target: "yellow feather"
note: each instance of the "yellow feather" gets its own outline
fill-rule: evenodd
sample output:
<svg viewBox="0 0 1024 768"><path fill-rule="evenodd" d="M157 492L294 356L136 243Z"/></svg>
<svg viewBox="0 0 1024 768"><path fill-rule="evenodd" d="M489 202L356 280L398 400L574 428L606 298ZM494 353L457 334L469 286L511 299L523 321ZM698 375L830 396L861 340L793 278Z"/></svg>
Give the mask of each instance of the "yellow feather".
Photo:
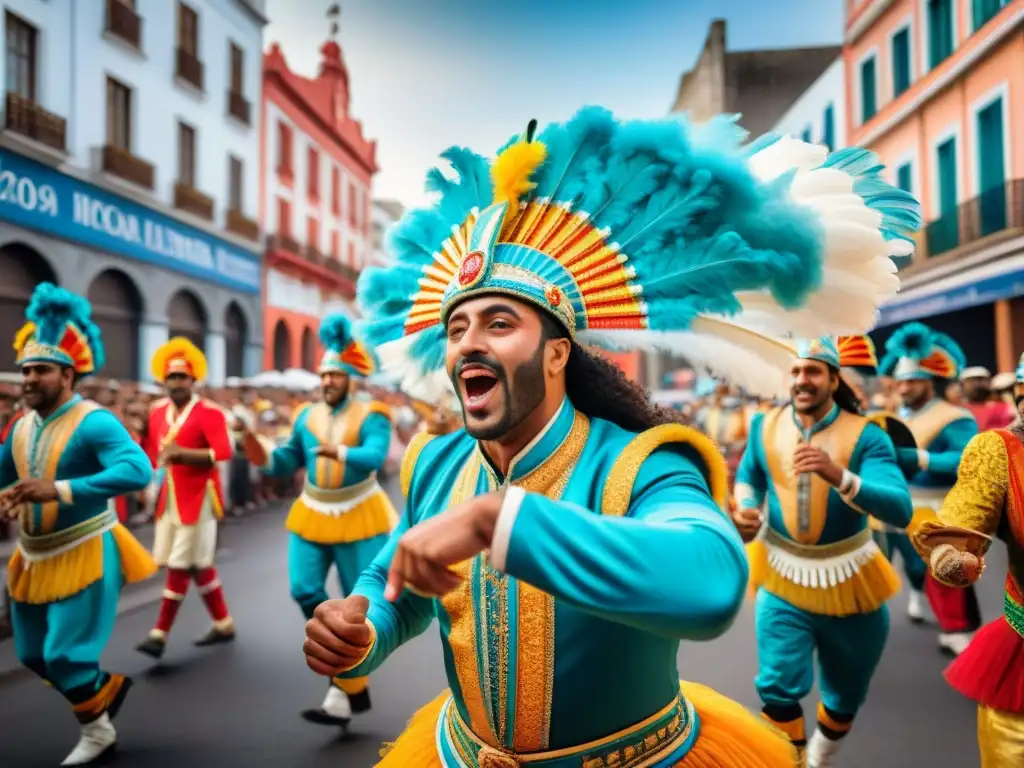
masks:
<svg viewBox="0 0 1024 768"><path fill-rule="evenodd" d="M19 353L21 352L35 331L35 325L29 321L20 329L16 335L14 343L14 349Z"/></svg>
<svg viewBox="0 0 1024 768"><path fill-rule="evenodd" d="M536 186L530 179L531 175L546 159L546 146L539 142L527 142L523 141L512 145L502 152L497 158L491 169L491 174L494 187L494 204L509 203L509 213L514 214L518 210L520 198Z"/></svg>
<svg viewBox="0 0 1024 768"><path fill-rule="evenodd" d="M168 360L177 357L183 357L190 363L197 381L205 380L207 373L207 362L203 353L190 341L183 337L175 337L157 349L151 362L151 373L155 380L162 383L164 379L164 374Z"/></svg>

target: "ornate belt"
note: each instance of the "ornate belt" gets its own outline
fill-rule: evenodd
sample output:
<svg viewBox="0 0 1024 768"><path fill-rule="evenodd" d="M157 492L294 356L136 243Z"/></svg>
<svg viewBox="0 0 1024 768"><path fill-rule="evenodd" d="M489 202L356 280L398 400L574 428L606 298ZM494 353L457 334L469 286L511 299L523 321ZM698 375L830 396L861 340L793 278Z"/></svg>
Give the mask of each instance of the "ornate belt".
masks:
<svg viewBox="0 0 1024 768"><path fill-rule="evenodd" d="M304 485L303 492L306 496L316 502L327 505L343 504L357 500L369 495L380 488L376 475L374 472L368 478L355 484L335 489L326 489L315 486L307 480Z"/></svg>
<svg viewBox="0 0 1024 768"><path fill-rule="evenodd" d="M770 528L765 528L764 542L771 547L781 550L795 557L806 559L828 559L852 554L872 541L872 534L870 528L865 528L853 536L833 543L822 545L810 545L797 543L778 534Z"/></svg>
<svg viewBox="0 0 1024 768"><path fill-rule="evenodd" d="M108 509L98 515L65 529L42 535L29 535L24 530L20 531L19 546L25 556L38 559L53 555L71 548L82 541L101 534L112 528L119 522L116 512Z"/></svg>
<svg viewBox="0 0 1024 768"><path fill-rule="evenodd" d="M1004 597L1004 605L1005 619L1008 625L1024 639L1024 605L1022 605L1021 594L1011 574L1007 575Z"/></svg>
<svg viewBox="0 0 1024 768"><path fill-rule="evenodd" d="M449 699L442 716L447 722L445 729L450 745L462 763L470 768L518 768L523 765L538 768L637 768L654 764L696 737L699 728L696 714L689 702L680 694L667 706L642 722L608 737L579 746L555 750L517 754L487 745L475 735L463 721L453 700Z"/></svg>

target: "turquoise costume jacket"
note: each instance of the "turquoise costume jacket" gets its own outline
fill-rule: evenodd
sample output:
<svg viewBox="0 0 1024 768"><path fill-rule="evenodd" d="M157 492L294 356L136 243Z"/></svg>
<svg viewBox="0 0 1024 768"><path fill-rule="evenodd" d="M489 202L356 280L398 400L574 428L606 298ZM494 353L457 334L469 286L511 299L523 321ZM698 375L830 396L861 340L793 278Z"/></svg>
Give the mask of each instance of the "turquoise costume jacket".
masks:
<svg viewBox="0 0 1024 768"><path fill-rule="evenodd" d="M9 440L0 447L0 488L5 488L21 478L37 477L66 483L60 502L32 505L31 514L22 517L22 533L29 536L42 536L67 529L107 513L109 499L148 487L152 474L152 467L144 452L114 415L92 402L76 395L43 421L34 411L19 420Z"/></svg>
<svg viewBox="0 0 1024 768"><path fill-rule="evenodd" d="M743 600L748 572L742 541L708 487L724 502L725 468L708 439L681 425L662 426L636 436L605 420L585 418L566 400L548 428L512 462L507 478L497 472L475 440L462 430L411 445L403 472L408 504L391 539L357 583L355 592L370 599L369 618L376 636L366 660L343 676L371 674L400 645L424 631L435 617L439 620L445 665L459 721L486 744L520 753L571 748L629 728L680 698L677 653L680 639L706 640L728 629ZM413 525L447 510L452 504L510 484L526 490L511 530L502 574L484 553L457 567L466 577L462 586L437 601L406 592L394 604L383 599L386 576L399 538ZM675 716L686 723L686 705Z"/></svg>
<svg viewBox="0 0 1024 768"><path fill-rule="evenodd" d="M796 415L791 406L754 417L747 449L737 472L736 502L755 509L767 498L767 522L772 531L787 539L810 545L830 545L853 536L868 528L868 513L895 527L905 528L912 518L912 507L906 481L900 471L891 440L881 428L863 418L841 413L838 406L834 405L829 414L806 433L796 421ZM810 495L806 533L800 534L797 505L783 502L782 496L795 485L783 479L786 461L791 466L793 453L800 442L808 439L822 446L839 465L859 478L859 488L856 495L844 497L838 490L815 476L814 490ZM766 444L766 416L778 418L784 429L772 430L770 417L768 422L770 433ZM796 426L791 430L783 420Z"/></svg>
<svg viewBox="0 0 1024 768"><path fill-rule="evenodd" d="M949 404L942 400L934 399L916 411L905 407L900 410L900 418L904 420L914 435L920 450L928 453L925 461L914 449L901 449L900 460L911 468L916 467L920 469L911 479L911 484L914 488L947 490L955 484L962 454L968 443L978 432L978 425L970 411Z"/></svg>

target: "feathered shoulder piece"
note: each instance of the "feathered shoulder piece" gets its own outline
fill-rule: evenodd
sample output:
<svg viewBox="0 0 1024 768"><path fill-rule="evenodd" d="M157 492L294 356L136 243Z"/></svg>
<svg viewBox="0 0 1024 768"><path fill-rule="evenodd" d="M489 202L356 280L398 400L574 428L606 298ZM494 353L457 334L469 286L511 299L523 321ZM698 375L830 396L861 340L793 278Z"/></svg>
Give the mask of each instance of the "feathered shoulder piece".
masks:
<svg viewBox="0 0 1024 768"><path fill-rule="evenodd" d="M886 343L886 354L880 366L881 375L905 379L914 378L925 378L956 379L967 362L961 347L948 335L935 331L921 323L915 322L906 325L895 332Z"/></svg>
<svg viewBox="0 0 1024 768"><path fill-rule="evenodd" d="M46 362L73 368L79 376L87 376L101 369L105 362L105 353L99 328L91 321L91 306L87 300L51 283L41 283L35 289L26 312L27 323L17 333L14 344L19 365Z"/></svg>
<svg viewBox="0 0 1024 768"><path fill-rule="evenodd" d="M899 283L891 256L908 253L920 218L915 199L883 182L876 157L863 150L845 150L830 156L825 149L775 135L744 146L745 135L732 120L721 119L695 130L682 119L620 122L604 109L588 107L564 124L552 124L537 133L535 123L505 146L493 162L464 148L452 148L443 154L451 169L430 171L426 187L438 197L432 207L410 211L388 234L393 266L365 271L358 286L366 321L363 338L377 350L385 369L400 376L402 388L416 396L416 385L444 365L446 317L459 302L478 295L503 294L549 313L578 341L614 349L669 350L754 393L784 396L793 348L776 339L861 333L873 326L879 305L897 292Z"/></svg>
<svg viewBox="0 0 1024 768"><path fill-rule="evenodd" d="M871 376L876 375L879 364L876 348L872 339L865 334L839 336L837 340L840 368L852 368L863 374Z"/></svg>
<svg viewBox="0 0 1024 768"><path fill-rule="evenodd" d="M197 381L205 381L208 370L208 364L204 354L193 342L184 337L175 337L159 347L151 360L151 373L155 381L162 383L172 374L183 374Z"/></svg>
<svg viewBox="0 0 1024 768"><path fill-rule="evenodd" d="M372 353L354 337L351 320L340 312L327 316L322 320L319 332L320 340L326 350L318 373L342 372L362 377L370 376L377 368Z"/></svg>

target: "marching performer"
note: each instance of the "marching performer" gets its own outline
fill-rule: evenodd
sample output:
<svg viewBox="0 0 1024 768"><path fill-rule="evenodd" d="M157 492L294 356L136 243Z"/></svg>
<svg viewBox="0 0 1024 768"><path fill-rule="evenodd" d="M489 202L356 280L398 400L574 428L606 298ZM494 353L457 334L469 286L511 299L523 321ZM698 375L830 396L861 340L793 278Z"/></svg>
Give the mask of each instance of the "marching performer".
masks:
<svg viewBox="0 0 1024 768"><path fill-rule="evenodd" d="M156 350L151 366L152 376L165 387L168 396L151 409L146 439L146 451L158 471L159 487L156 508L156 529L153 550L157 563L167 569L165 591L154 628L136 650L157 659L164 654L168 635L191 582L195 582L213 622L211 629L194 643L199 647L234 641L235 625L229 613L217 571L214 565L218 521L223 516L223 496L218 462L229 461L233 454L233 445L224 410L195 394L194 385L206 377L207 361L202 352L187 339L178 336Z"/></svg>
<svg viewBox="0 0 1024 768"><path fill-rule="evenodd" d="M880 366L880 374L894 378L902 404L899 415L914 437L917 448L897 448L897 454L904 471L911 475L910 485L915 519L906 531L911 532L924 520L932 518L955 479L962 452L969 441L978 432L976 421L969 411L952 405L935 396L934 379L956 381L963 363L964 355L953 339L915 322L902 327L886 342L886 355ZM980 613L974 589L954 590L940 584L924 572L924 592L940 626L938 645L943 652L957 655L967 647L975 630L980 626ZM923 619L920 580L922 571L927 571L904 531L886 527L885 532L890 548L900 551L912 589L909 607L911 620Z"/></svg>
<svg viewBox="0 0 1024 768"><path fill-rule="evenodd" d="M374 363L365 347L353 338L349 319L339 313L323 319L319 336L326 350L320 366L322 401L303 410L296 420L290 438L265 458L255 455L264 473L273 476L291 476L301 469L307 470L302 493L292 506L285 526L290 531L288 557L291 594L306 618L311 620L315 607L329 598L324 587L330 566L335 565L343 594L350 595L360 574L377 555L397 520L397 514L376 476L386 461L392 430L389 409L382 403L357 399L351 395L353 379L362 379L373 373ZM302 716L313 722L346 726L352 715L371 709L366 677L333 680L321 708L306 710Z"/></svg>
<svg viewBox="0 0 1024 768"><path fill-rule="evenodd" d="M1016 371L1016 421L1008 429L983 432L971 440L963 454L956 483L943 502L937 521L925 521L913 537L915 545L928 560L936 580L951 587L962 588L974 583L984 570L984 557L994 537L1004 539L1009 551L1009 568L1005 579L1004 615L983 627L963 653L946 670L946 679L956 690L978 703L978 738L982 768L1007 768L1024 765L1024 354Z"/></svg>
<svg viewBox="0 0 1024 768"><path fill-rule="evenodd" d="M727 384L718 383L712 396L712 402L698 413L697 423L702 432L714 441L725 457L731 483L734 478L736 469L744 450L749 434L750 423L756 411L744 404L741 392Z"/></svg>
<svg viewBox="0 0 1024 768"><path fill-rule="evenodd" d="M117 734L111 721L121 708L132 681L127 676L102 670L99 660L114 628L121 587L151 577L157 568L149 554L120 523L108 504L109 499L146 488L152 473L147 457L112 413L74 393L77 382L102 368L105 357L99 330L90 320L91 308L86 300L45 282L36 288L27 311L28 323L18 332L15 347L24 379L23 392L27 409L0 452L0 518L20 516L19 542L7 569L15 647L19 660L65 697L82 727L80 739L62 765L88 765L108 755L116 746Z"/></svg>
<svg viewBox="0 0 1024 768"><path fill-rule="evenodd" d="M727 629L743 602L748 573L743 545L727 515L726 467L713 442L656 406L612 364L587 351L585 345L686 348L689 359L750 390L779 395L793 350L754 331L784 332L791 324L827 326L835 316L817 312L847 290L855 269L860 287L843 305L868 318L897 285L888 253L909 247L885 200L913 206L878 179L878 198L859 198L851 175L876 168L872 157L859 149L826 159L826 150L775 136L742 149L735 124L721 120L695 131L681 121L619 123L605 110L590 108L534 138L534 123L492 163L464 149L445 152L459 178L431 173L429 184L442 194L435 208L409 213L394 233L395 267L363 273L359 297L369 316L367 334L388 370L404 369L402 388L415 396L418 383L440 370L456 384L466 428L439 438L423 433L405 454L406 510L392 538L346 600L323 603L307 627L306 662L322 675L365 676L438 617L450 690L419 712L379 765L393 768L600 765L793 767L797 755L784 733L702 685L678 682L676 662L680 640L711 640Z"/></svg>
<svg viewBox="0 0 1024 768"><path fill-rule="evenodd" d="M873 539L867 517L869 513L900 529L912 520L911 499L891 442L883 430L862 416L856 395L841 377L841 368L877 365L871 344L862 336L843 336L837 342L824 338L802 343L792 367L791 404L755 417L749 443L737 474L735 521L746 541L764 531L749 549L753 584L759 588L755 604L759 667L756 684L765 717L788 733L799 750L806 746L808 768L830 767L865 698L888 637L889 619L886 601L898 591L899 579ZM818 655L820 696L815 733L807 743L801 700L809 694L814 683L814 655ZM767 515L759 512L767 501Z"/></svg>

